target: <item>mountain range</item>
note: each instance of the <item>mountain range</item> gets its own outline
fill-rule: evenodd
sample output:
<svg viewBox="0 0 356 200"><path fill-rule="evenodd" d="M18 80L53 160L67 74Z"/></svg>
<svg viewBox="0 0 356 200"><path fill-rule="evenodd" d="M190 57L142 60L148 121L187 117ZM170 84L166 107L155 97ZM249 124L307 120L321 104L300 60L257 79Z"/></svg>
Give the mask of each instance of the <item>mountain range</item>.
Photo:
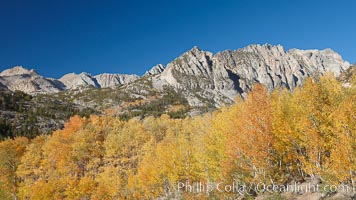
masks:
<svg viewBox="0 0 356 200"><path fill-rule="evenodd" d="M115 115L125 119L136 117L144 117L150 115L158 116L163 113L167 113L173 117L184 117L188 115L194 115L212 110L222 106L231 104L236 97L244 98L251 89L255 83L261 83L270 91L279 87L283 87L292 90L301 85L307 77L318 77L330 71L337 77L354 68L337 53L331 49L317 50L304 50L294 49L286 50L280 45L263 44L265 45L251 45L235 50L226 50L214 54L200 49L196 46L181 55L166 65L159 64L147 70L145 74L141 76L130 74L116 74L102 73L94 76L85 72L79 74L71 73L65 75L58 79L44 77L35 71L18 66L0 72L0 86L4 99L10 98L10 93L24 92L19 97L27 95L31 96L31 101L23 101L22 107L27 108L32 114L37 113L36 107L46 110L58 111L64 106L71 112L60 114L63 117L51 118L52 114L45 114L45 119L38 115L36 122L42 131L48 132L61 127L69 114L84 114L99 113ZM26 119L26 114L17 110L9 110L5 104L11 100L0 100L0 102L5 102L0 112L3 118L11 121L6 124L16 124L16 128L21 128L21 121L13 122L14 116L19 115ZM53 125L44 124L47 121ZM61 108L56 108L59 104Z"/></svg>
<svg viewBox="0 0 356 200"><path fill-rule="evenodd" d="M275 46L266 44L264 45L252 45L236 50L226 50L214 54L210 52L201 50L196 46L181 55L165 66L159 64L150 69L142 77L132 74L111 74L105 73L93 76L85 72L79 74L71 73L65 75L59 79L47 78L40 75L33 69L29 70L19 66L8 69L0 73L0 81L1 87L6 88L12 91L18 90L31 95L56 93L61 91L75 89L81 87L108 88L109 87L113 88L125 84L129 84L136 80L144 77L150 79L154 88L161 89L165 85L182 90L189 101L189 105L198 105L205 102L201 99L212 101L216 105L220 105L223 103L231 103L237 95L244 96L251 88L254 83L261 83L271 90L277 87L285 87L289 89L293 89L301 84L306 77L317 75L321 75L328 71L332 72L337 76L351 66L348 62L343 60L342 57L331 49L319 50L305 50L293 49L286 51L281 45Z"/></svg>

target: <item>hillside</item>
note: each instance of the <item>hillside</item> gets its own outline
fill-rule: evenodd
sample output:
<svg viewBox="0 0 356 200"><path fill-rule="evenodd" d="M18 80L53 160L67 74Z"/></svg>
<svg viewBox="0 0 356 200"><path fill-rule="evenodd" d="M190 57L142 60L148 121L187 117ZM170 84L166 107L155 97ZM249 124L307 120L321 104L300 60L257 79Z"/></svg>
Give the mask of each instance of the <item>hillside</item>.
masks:
<svg viewBox="0 0 356 200"><path fill-rule="evenodd" d="M73 115L86 116L88 117L91 114L100 114L93 109L75 104L68 101L63 101L50 95L46 96L39 95L37 96L31 96L19 91L13 92L6 90L0 90L0 138L3 139L9 137L11 138L17 136L25 136L29 138L32 138L40 134L49 134L55 130L63 128L63 124Z"/></svg>
<svg viewBox="0 0 356 200"><path fill-rule="evenodd" d="M292 91L280 88L270 92L261 84L255 84L243 101L238 100L230 106L221 108L214 112L195 117L188 117L184 119L173 119L166 115L158 117L147 117L141 120L134 119L123 121L116 117L108 116L92 116L88 118L72 117L61 130L57 130L50 135L41 135L32 140L22 137L0 141L0 199L64 199L205 199L314 199L319 200L354 199L356 194L352 187L355 179L356 139L355 107L356 89L354 84L346 88L330 74L315 78L309 78L304 81L303 86ZM292 186L296 189L285 189Z"/></svg>

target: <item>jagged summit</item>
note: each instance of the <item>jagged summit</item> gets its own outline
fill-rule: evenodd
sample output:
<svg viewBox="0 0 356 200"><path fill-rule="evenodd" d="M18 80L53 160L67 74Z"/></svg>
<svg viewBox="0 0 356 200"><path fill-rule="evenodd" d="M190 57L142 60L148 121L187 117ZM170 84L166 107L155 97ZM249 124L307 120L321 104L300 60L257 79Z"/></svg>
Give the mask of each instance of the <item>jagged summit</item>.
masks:
<svg viewBox="0 0 356 200"><path fill-rule="evenodd" d="M191 52L197 51L201 51L201 49L199 47L195 45L196 46L192 46L194 47L192 48L188 51L193 51Z"/></svg>
<svg viewBox="0 0 356 200"><path fill-rule="evenodd" d="M95 78L97 82L100 86L102 88L110 87L114 87L120 85L129 83L139 78L140 77L134 74L114 74L104 73L102 74L97 75L93 78Z"/></svg>
<svg viewBox="0 0 356 200"><path fill-rule="evenodd" d="M137 75L129 74L112 74L106 73L95 75L97 76L93 76L90 74L85 72L81 72L83 73L77 74L73 73L67 74L60 78L59 80L65 85L67 89L75 89L79 87L83 87L92 86L96 88L100 88L113 87L131 82L137 79L138 77Z"/></svg>
<svg viewBox="0 0 356 200"><path fill-rule="evenodd" d="M262 45L258 44L249 45L243 48L239 49L238 50L238 51L255 53L256 54L268 54L277 56L283 54L287 53L286 52L283 46L279 45L275 45L267 44L267 43Z"/></svg>
<svg viewBox="0 0 356 200"><path fill-rule="evenodd" d="M231 103L237 95L245 96L255 83L263 83L270 91L277 87L284 87L291 89L301 85L304 79L310 76L317 74L321 75L329 71L334 73L337 76L351 66L350 64L342 59L340 55L330 49L322 50L291 50L287 51L280 45L263 44L265 45L254 44L235 50L226 50L213 54L210 52L200 50L196 47L186 52L167 65L166 69L160 74L160 80L185 92L188 100L191 105L203 105L202 101L209 102L213 102L217 105L227 103ZM155 85L162 85L162 83Z"/></svg>
<svg viewBox="0 0 356 200"><path fill-rule="evenodd" d="M38 75L38 73L33 69L30 70L25 68L22 66L15 66L13 67L5 70L0 73L0 76L8 76L21 75L25 74L32 75Z"/></svg>
<svg viewBox="0 0 356 200"><path fill-rule="evenodd" d="M207 52L211 53L209 51L205 50L203 50L197 46L193 46L193 48L192 48L188 51L187 52L197 53L202 52Z"/></svg>
<svg viewBox="0 0 356 200"><path fill-rule="evenodd" d="M22 91L29 94L54 93L61 91L61 84L56 81L56 80L48 78L41 76L33 69L29 70L21 66L16 66L6 70L0 73L0 84L4 86L8 89L12 91L16 91L17 90Z"/></svg>
<svg viewBox="0 0 356 200"><path fill-rule="evenodd" d="M63 76L59 79L66 87L68 89L75 89L82 86L90 86L99 87L99 86L96 81L95 81L91 75L85 72L83 72L79 74L74 73L70 73Z"/></svg>
<svg viewBox="0 0 356 200"><path fill-rule="evenodd" d="M144 74L144 76L147 76L159 74L163 72L165 67L164 66L163 64L158 64L154 66L149 70L145 72L147 73Z"/></svg>

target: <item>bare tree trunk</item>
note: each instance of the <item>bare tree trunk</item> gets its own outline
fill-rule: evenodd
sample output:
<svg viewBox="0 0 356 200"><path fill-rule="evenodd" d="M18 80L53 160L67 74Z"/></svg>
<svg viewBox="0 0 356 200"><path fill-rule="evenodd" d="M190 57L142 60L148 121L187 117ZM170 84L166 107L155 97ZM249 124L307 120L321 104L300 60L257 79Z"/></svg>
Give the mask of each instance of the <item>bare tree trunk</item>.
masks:
<svg viewBox="0 0 356 200"><path fill-rule="evenodd" d="M12 193L13 200L18 200L17 195L14 193Z"/></svg>

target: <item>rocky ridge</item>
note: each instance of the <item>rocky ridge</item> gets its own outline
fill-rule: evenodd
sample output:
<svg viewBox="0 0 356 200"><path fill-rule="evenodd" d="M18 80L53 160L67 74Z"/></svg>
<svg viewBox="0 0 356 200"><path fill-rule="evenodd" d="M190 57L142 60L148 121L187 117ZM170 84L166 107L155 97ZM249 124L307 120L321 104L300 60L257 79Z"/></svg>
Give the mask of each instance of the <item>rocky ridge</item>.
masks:
<svg viewBox="0 0 356 200"><path fill-rule="evenodd" d="M337 77L351 66L347 61L344 61L340 55L330 49L320 50L306 50L292 49L287 51L280 45L275 46L267 44L262 45L252 45L236 50L226 50L214 54L210 52L201 50L196 46L181 55L165 66L159 64L153 67L142 76L121 74L110 74L106 73L93 76L85 72L78 74L73 73L67 74L57 80L40 76L35 70L28 70L22 67L15 67L11 69L5 70L0 74L0 86L8 89L12 91L19 90L31 95L55 93L62 91L75 89L83 87L104 88L114 88L122 85L129 84L139 79L149 79L152 88L159 90L163 90L165 86L170 86L181 92L186 98L191 106L207 106L218 107L225 104L230 104L238 96L244 97L255 83L260 83L266 86L270 90L279 87L284 87L292 90L302 84L304 79L311 76L317 76L322 75L327 72L332 72Z"/></svg>
<svg viewBox="0 0 356 200"><path fill-rule="evenodd" d="M147 76L159 74L163 72L164 70L164 66L161 64L157 64L159 65L154 66L143 75L146 76Z"/></svg>
<svg viewBox="0 0 356 200"><path fill-rule="evenodd" d="M166 66L165 70L154 79L155 85L162 85L167 84L183 90L188 100L191 105L200 105L209 102L217 106L232 102L238 96L244 97L255 83L260 83L266 86L270 90L279 87L285 87L292 90L296 87L302 84L304 79L311 76L317 76L322 75L327 72L332 72L336 76L348 69L351 65L342 59L340 55L330 49L320 50L300 50L294 49L287 51L280 45L276 46L267 44L263 45L252 45L236 50L227 50L214 54L210 52L200 50L197 46L180 56Z"/></svg>
<svg viewBox="0 0 356 200"><path fill-rule="evenodd" d="M287 51L281 46L266 45L252 45L236 50L226 50L214 54L195 47L179 56L165 66L161 64L154 66L142 76L119 74L101 74L94 76L84 72L79 74L71 73L65 75L59 79L47 78L40 75L34 70L29 70L19 66L0 72L0 103L2 107L0 111L0 128L3 133L17 133L16 136L29 131L35 135L39 133L48 133L63 126L64 121L74 114L79 114L83 116L94 114L108 114L126 120L132 118L143 118L147 116L159 116L166 113L173 118L183 118L211 111L221 106L232 103L237 96L243 98L250 91L255 83L261 83L271 90L275 88L282 87L292 90L302 84L304 79L311 76L319 76L332 71L347 88L354 82L355 66L351 68L349 63L343 60L340 55L330 49L320 50L302 50L292 49Z"/></svg>
<svg viewBox="0 0 356 200"><path fill-rule="evenodd" d="M139 76L132 74L113 74L103 73L105 74L101 74L97 75L94 77L97 81L101 88L113 87L124 84L133 82L135 80L139 78Z"/></svg>
<svg viewBox="0 0 356 200"><path fill-rule="evenodd" d="M0 85L9 90L14 91L18 90L30 94L35 95L43 93L56 93L64 89L64 84L59 81L55 79L50 78L46 78L40 75L34 70L30 70L26 69L21 66L17 66L10 69L5 70L0 73Z"/></svg>

